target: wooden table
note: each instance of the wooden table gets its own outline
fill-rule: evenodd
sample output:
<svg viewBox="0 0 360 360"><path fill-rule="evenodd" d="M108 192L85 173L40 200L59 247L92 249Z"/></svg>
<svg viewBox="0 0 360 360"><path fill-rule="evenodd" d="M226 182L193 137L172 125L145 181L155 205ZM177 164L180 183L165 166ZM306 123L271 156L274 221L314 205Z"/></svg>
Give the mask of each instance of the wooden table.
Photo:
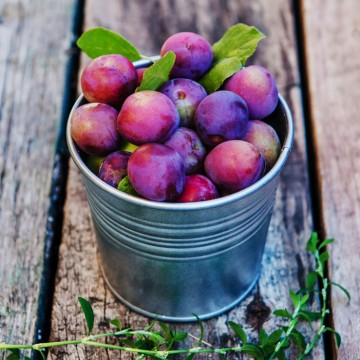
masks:
<svg viewBox="0 0 360 360"><path fill-rule="evenodd" d="M291 307L287 291L304 286L305 274L313 265L313 259L305 250L305 243L312 230L318 231L321 237L334 237L336 242L329 247L331 259L328 269L330 279L340 283L350 291L352 298L350 303L336 287L332 289L329 323L342 335L343 344L337 351L332 337L325 337L313 352L310 359L360 359L360 264L359 260L360 216L360 2L356 0L293 1L241 0L181 0L175 1L155 0L109 1L81 0L0 0L0 295L0 342L16 343L79 338L85 333L85 324L76 296L82 296L90 301L95 311L95 332L107 331L109 319L120 318L125 327L144 328L150 320L131 311L114 298L105 285L96 260L96 242L80 174L68 156L64 139L64 129L69 110L77 95L77 75L89 59L83 56L80 61L75 41L83 29L104 26L120 33L131 41L145 54L157 54L164 40L173 33L180 31L196 31L212 42L217 41L227 28L238 22L254 25L267 35L250 62L265 66L274 74L281 92L291 107L295 123L295 142L291 156L282 174L263 259L263 269L259 282L247 298L233 310L205 322L206 341L216 346L227 346L233 342L227 320L240 322L255 339L259 328L273 329L279 320L270 315L275 308ZM128 359L125 354L79 346L51 349L50 359ZM200 334L196 325L184 324L179 327L196 335Z"/></svg>

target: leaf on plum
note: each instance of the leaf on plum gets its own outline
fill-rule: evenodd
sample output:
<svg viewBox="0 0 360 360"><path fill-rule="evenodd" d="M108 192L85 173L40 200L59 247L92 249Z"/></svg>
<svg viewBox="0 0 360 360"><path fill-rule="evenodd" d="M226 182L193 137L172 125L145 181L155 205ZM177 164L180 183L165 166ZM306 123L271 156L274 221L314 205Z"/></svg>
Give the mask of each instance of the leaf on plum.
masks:
<svg viewBox="0 0 360 360"><path fill-rule="evenodd" d="M101 27L97 27L84 32L77 41L77 46L83 51L91 58L95 58L103 55L114 54L118 54L123 56L127 58L131 61L135 61L141 59L141 55L134 45L120 35L108 29Z"/></svg>
<svg viewBox="0 0 360 360"><path fill-rule="evenodd" d="M174 52L169 51L152 65L146 69L143 75L143 78L140 85L136 90L136 92L144 90L156 90L167 81L169 80L170 72L175 62L176 57Z"/></svg>
<svg viewBox="0 0 360 360"><path fill-rule="evenodd" d="M245 24L239 23L229 28L225 33L221 39L212 46L215 61L226 58L236 57L240 63L244 65L246 61L254 52L258 44L265 36L262 32L260 32L257 28L253 26L249 26Z"/></svg>
<svg viewBox="0 0 360 360"><path fill-rule="evenodd" d="M211 68L198 82L204 87L208 94L212 93L219 89L225 80L232 75L242 68L242 63L235 57L229 57L231 58L226 58L218 60L213 64Z"/></svg>
<svg viewBox="0 0 360 360"><path fill-rule="evenodd" d="M117 188L119 190L126 193L134 196L138 196L137 192L136 191L132 185L128 177L129 176L125 176L120 182Z"/></svg>

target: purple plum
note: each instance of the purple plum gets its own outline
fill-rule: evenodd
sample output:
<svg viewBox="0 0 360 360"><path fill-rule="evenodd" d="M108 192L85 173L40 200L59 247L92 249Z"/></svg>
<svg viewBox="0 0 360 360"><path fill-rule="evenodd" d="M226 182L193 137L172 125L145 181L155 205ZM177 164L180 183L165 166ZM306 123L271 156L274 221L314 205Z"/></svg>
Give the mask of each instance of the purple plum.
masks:
<svg viewBox="0 0 360 360"><path fill-rule="evenodd" d="M160 87L158 90L170 98L175 104L180 116L180 126L187 127L194 127L194 119L195 111L200 102L207 96L205 89L198 83L192 80L188 79L180 78L170 80Z"/></svg>
<svg viewBox="0 0 360 360"><path fill-rule="evenodd" d="M204 166L206 174L214 182L217 187L226 193L229 194L239 191L255 183L263 174L265 168L265 164L263 156L255 146L243 140L229 140L218 145L207 155Z"/></svg>
<svg viewBox="0 0 360 360"><path fill-rule="evenodd" d="M249 110L249 119L262 119L272 113L276 108L278 101L278 91L275 79L267 69L258 65L252 65L243 68L237 72L227 80L224 83L223 88L238 94L245 100Z"/></svg>
<svg viewBox="0 0 360 360"><path fill-rule="evenodd" d="M213 147L227 140L241 139L245 133L248 120L248 109L244 100L238 95L230 91L220 90L209 95L201 101L196 110L195 117L195 127L200 138L204 144Z"/></svg>
<svg viewBox="0 0 360 360"><path fill-rule="evenodd" d="M209 178L200 174L194 174L186 176L183 191L179 198L178 198L177 202L194 202L205 201L215 199L219 197L218 191L216 187Z"/></svg>
<svg viewBox="0 0 360 360"><path fill-rule="evenodd" d="M203 162L206 155L206 151L204 146L195 131L191 129L183 127L179 127L175 132L164 144L172 148L178 152L182 159L184 163L185 167L185 172L187 175L190 174L199 173L203 171Z"/></svg>
<svg viewBox="0 0 360 360"><path fill-rule="evenodd" d="M186 78L196 80L201 78L209 69L212 63L213 58L213 54L211 46L208 41L198 34L190 32L180 32L169 37L164 43L159 54L163 57L168 51L172 51L175 53L176 57L175 63L170 74L172 78Z"/></svg>
<svg viewBox="0 0 360 360"><path fill-rule="evenodd" d="M116 151L106 156L101 165L99 171L99 178L111 186L117 188L119 183L127 174L127 166L129 158L131 154L130 152L122 151Z"/></svg>
<svg viewBox="0 0 360 360"><path fill-rule="evenodd" d="M117 123L118 130L122 137L131 143L138 145L155 142L158 143L163 142L169 138L179 126L180 118L174 103L165 95L157 91L145 90L130 95L125 101L118 116Z"/></svg>
<svg viewBox="0 0 360 360"><path fill-rule="evenodd" d="M278 136L276 132L273 127L266 123L260 120L253 120L248 122L247 130L243 138L243 140L255 145L262 154L264 158L266 165L266 171L269 171L274 165L280 155L281 147L280 141Z"/></svg>
<svg viewBox="0 0 360 360"><path fill-rule="evenodd" d="M114 54L109 55L103 55L92 60L84 69L81 76L81 87L85 98L90 102L96 102L105 103L113 106L119 108L127 97L134 92L137 85L137 73L135 68L131 62L126 58L120 55Z"/></svg>
<svg viewBox="0 0 360 360"><path fill-rule="evenodd" d="M79 148L88 154L98 156L105 156L112 152L117 150L121 142L121 138L116 127L116 123L118 114L117 110L109 105L100 103L89 103L78 107L74 112L71 119L71 136Z"/></svg>
<svg viewBox="0 0 360 360"><path fill-rule="evenodd" d="M184 164L179 154L174 150L166 145L154 143L150 143L139 146L131 155L128 164L128 176L131 183L137 193L147 199L155 201L175 201L180 195L183 189L185 178L185 169Z"/></svg>

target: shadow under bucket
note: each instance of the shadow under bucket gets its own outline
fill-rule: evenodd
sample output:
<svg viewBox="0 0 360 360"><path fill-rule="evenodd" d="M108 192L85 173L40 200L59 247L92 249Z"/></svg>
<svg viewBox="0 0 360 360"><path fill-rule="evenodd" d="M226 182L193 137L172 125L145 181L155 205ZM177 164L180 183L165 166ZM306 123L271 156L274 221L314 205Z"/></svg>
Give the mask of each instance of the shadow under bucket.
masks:
<svg viewBox="0 0 360 360"><path fill-rule="evenodd" d="M293 121L288 106L281 95L277 108L265 121L275 128L282 143L282 151L275 165L266 175L251 186L237 193L213 200L193 203L159 203L132 196L117 190L108 185L91 172L82 159L82 155L71 138L70 121L73 112L77 107L86 102L81 95L69 116L67 131L67 142L71 156L82 173L98 243L102 271L107 284L116 297L130 308L144 315L167 321L196 321L193 312L201 319L206 319L231 309L245 297L255 284L260 274L261 262L281 169L285 164L293 142ZM144 66L144 61L135 65Z"/></svg>

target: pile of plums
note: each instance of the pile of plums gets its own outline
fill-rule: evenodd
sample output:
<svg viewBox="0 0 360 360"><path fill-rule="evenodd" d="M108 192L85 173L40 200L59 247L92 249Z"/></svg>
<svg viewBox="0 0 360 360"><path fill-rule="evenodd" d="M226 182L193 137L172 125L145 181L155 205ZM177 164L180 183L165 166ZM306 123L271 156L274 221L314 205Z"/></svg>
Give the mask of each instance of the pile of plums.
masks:
<svg viewBox="0 0 360 360"><path fill-rule="evenodd" d="M143 75L143 69L137 70L127 58L115 54L101 56L92 60L82 72L81 81L82 91L87 103L78 107L71 118L71 135L77 145L87 156L89 163L100 158L102 163L96 171L101 179L111 186L117 188L121 180L127 176L138 196L155 201L180 202L191 202L209 200L228 195L250 186L271 169L280 154L280 141L274 129L262 120L273 112L278 102L278 91L274 78L267 69L257 65L244 67L225 81L219 90L208 94L198 80L210 69L213 59L212 46L202 37L195 33L184 32L168 37L161 49L161 57L171 50L175 53L176 59L168 81L156 90L135 91Z"/></svg>

